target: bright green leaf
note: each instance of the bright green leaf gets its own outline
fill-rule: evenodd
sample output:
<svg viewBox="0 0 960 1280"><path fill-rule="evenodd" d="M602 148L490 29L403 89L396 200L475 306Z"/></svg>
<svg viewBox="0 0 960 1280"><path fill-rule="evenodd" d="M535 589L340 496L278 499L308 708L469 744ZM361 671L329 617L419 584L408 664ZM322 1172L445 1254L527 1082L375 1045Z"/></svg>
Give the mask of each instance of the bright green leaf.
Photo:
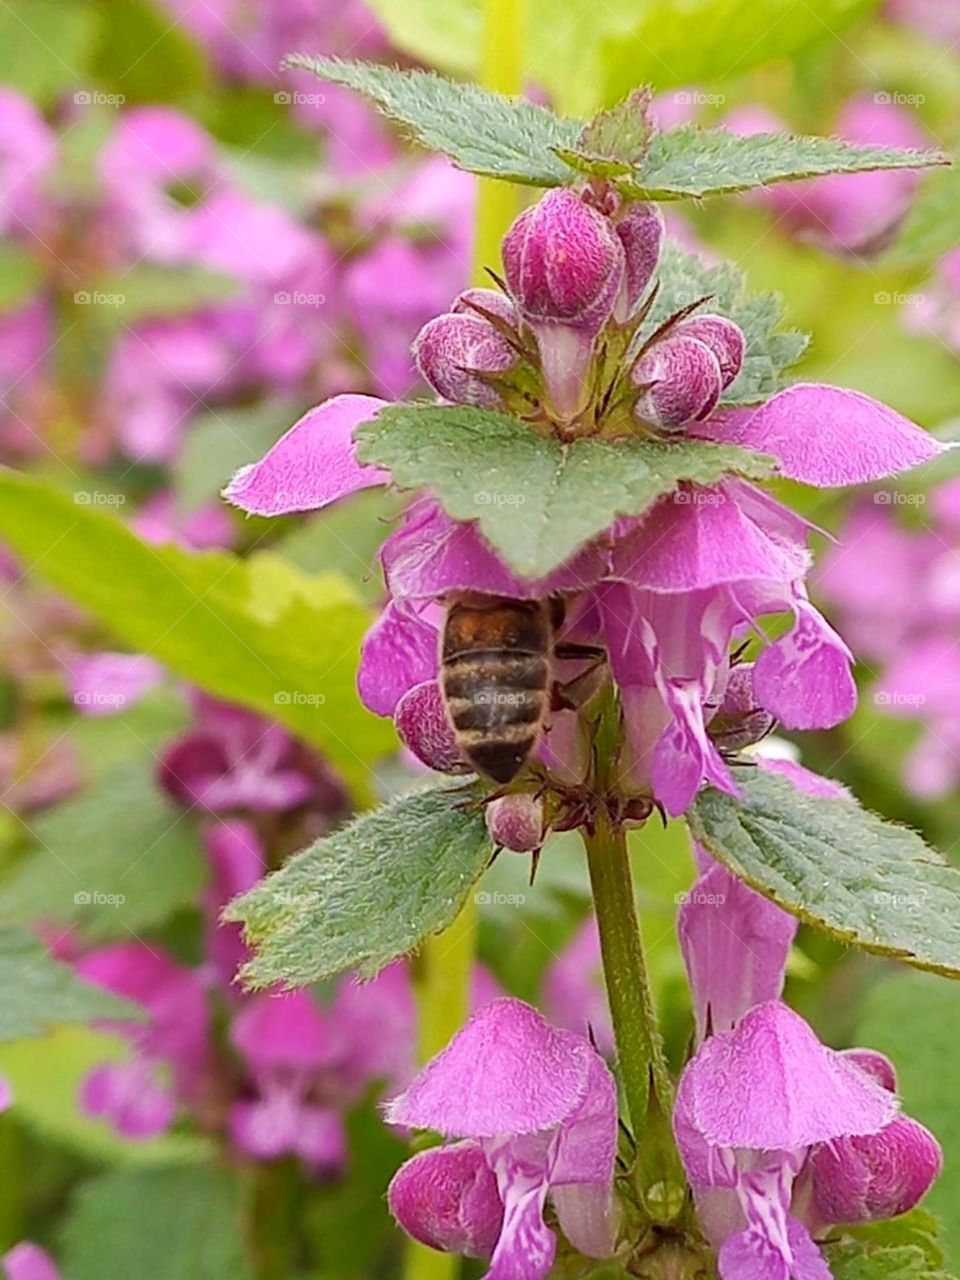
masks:
<svg viewBox="0 0 960 1280"><path fill-rule="evenodd" d="M342 62L337 59L296 55L286 59L286 66L311 70L322 79L353 88L374 101L384 114L405 128L418 143L431 150L445 153L460 167L471 172L538 186L554 186L568 184L577 176L551 149L557 147L575 148L582 124L578 121L560 118L542 107L518 98L507 98L469 84L458 84L430 72L404 72L371 63Z"/></svg>
<svg viewBox="0 0 960 1280"><path fill-rule="evenodd" d="M251 1272L243 1246L247 1235L241 1181L237 1170L208 1164L113 1171L80 1185L64 1229L64 1270L69 1280L105 1280L109 1277L147 1280L250 1280Z"/></svg>
<svg viewBox="0 0 960 1280"><path fill-rule="evenodd" d="M603 177L614 177L642 166L654 138L655 126L650 113L651 92L648 88L634 91L616 106L600 113L583 128L576 149L560 151L561 158L577 170Z"/></svg>
<svg viewBox="0 0 960 1280"><path fill-rule="evenodd" d="M279 982L300 987L349 968L369 977L397 957L412 951L425 936L443 929L458 913L468 892L490 859L491 845L475 793L460 787L431 790L403 797L358 818L332 835L320 839L227 908L225 918L242 922L255 956L240 974L249 986L260 988Z"/></svg>
<svg viewBox="0 0 960 1280"><path fill-rule="evenodd" d="M534 432L528 425L506 414L464 406L399 405L383 410L377 419L356 429L359 458L386 467L401 488L429 488L453 519L476 520L487 539L521 576L534 580L547 574L621 515L638 515L684 480L710 485L731 471L757 479L771 473L766 460L732 446L707 445L696 441L661 442L633 440L607 442L587 439L568 445Z"/></svg>
<svg viewBox="0 0 960 1280"><path fill-rule="evenodd" d="M826 1250L833 1280L954 1280L940 1268L931 1268L923 1250L913 1245L885 1247L873 1247L860 1243L845 1243Z"/></svg>
<svg viewBox="0 0 960 1280"><path fill-rule="evenodd" d="M84 1022L100 1018L136 1018L140 1016L137 1007L79 979L70 967L53 959L38 938L19 929L0 927L0 1040L13 1040L41 1034L52 1026L61 1023Z"/></svg>
<svg viewBox="0 0 960 1280"><path fill-rule="evenodd" d="M205 865L194 820L170 803L155 782L156 761L152 759L120 763L76 796L24 821L34 845L0 885L0 922L28 925L41 918L60 925L74 923L89 941L119 940L164 922L178 909L194 906L205 878Z"/></svg>
<svg viewBox="0 0 960 1280"><path fill-rule="evenodd" d="M927 176L907 215L899 236L883 261L883 265L919 264L932 265L943 255L954 249L960 240L960 164Z"/></svg>
<svg viewBox="0 0 960 1280"><path fill-rule="evenodd" d="M31 569L87 609L126 644L163 662L173 671L214 694L272 717L324 751L347 780L361 789L369 784L367 765L390 749L393 739L389 724L372 716L360 704L354 681L360 641L371 615L339 575L307 576L268 553L244 560L225 552L190 553L175 546L154 547L141 541L119 519L96 509L97 494L78 493L73 500L24 475L0 470L0 534Z"/></svg>
<svg viewBox="0 0 960 1280"><path fill-rule="evenodd" d="M960 1266L960 1216L956 1213L960 1195L960 1070L955 1033L960 1022L960 987L925 974L899 973L887 975L869 991L856 1033L857 1041L888 1054L896 1065L904 1111L929 1126L944 1146L947 1156L943 1173L931 1190L924 1204L942 1217L944 1238L954 1267Z"/></svg>
<svg viewBox="0 0 960 1280"><path fill-rule="evenodd" d="M180 102L207 86L209 78L205 57L199 45L191 36L185 23L171 20L170 11L152 0L111 0L108 21L104 26L94 62L94 70L99 82L107 91L122 94L125 103Z"/></svg>
<svg viewBox="0 0 960 1280"><path fill-rule="evenodd" d="M794 915L845 942L879 954L898 957L918 967L960 978L960 870L946 864L916 833L867 813L853 800L809 798L784 778L758 768L742 767L733 770L744 797L741 802L712 788L701 793L687 817L695 839L744 881Z"/></svg>

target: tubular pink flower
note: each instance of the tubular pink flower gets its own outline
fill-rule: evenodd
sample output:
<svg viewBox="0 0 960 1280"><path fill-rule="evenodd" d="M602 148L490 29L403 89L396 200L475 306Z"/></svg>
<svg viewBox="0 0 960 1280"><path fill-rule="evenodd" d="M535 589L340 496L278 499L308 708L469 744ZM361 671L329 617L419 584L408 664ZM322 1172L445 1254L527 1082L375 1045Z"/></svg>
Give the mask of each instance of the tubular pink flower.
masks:
<svg viewBox="0 0 960 1280"><path fill-rule="evenodd" d="M557 1240L542 1218L547 1195L552 1197L560 1226L575 1247L590 1256L606 1256L613 1250L612 1183L617 1136L616 1101L613 1080L604 1062L584 1037L554 1029L531 1007L509 997L484 1005L450 1043L386 1109L387 1121L413 1128L432 1128L447 1137L467 1140L417 1155L397 1172L387 1196L401 1225L417 1238L443 1248L460 1249L491 1258L488 1280L543 1280L552 1265Z"/></svg>
<svg viewBox="0 0 960 1280"><path fill-rule="evenodd" d="M640 204L629 206L613 225L624 250L624 277L614 308L614 318L622 324L632 316L655 272L659 259L664 232L663 215L657 205Z"/></svg>

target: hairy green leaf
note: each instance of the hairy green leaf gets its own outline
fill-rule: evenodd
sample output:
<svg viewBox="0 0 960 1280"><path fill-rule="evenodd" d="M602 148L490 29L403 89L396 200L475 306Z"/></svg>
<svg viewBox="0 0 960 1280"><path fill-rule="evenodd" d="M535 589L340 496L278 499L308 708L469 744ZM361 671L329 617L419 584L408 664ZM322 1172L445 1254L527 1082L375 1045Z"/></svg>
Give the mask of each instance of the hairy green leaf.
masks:
<svg viewBox="0 0 960 1280"><path fill-rule="evenodd" d="M600 113L583 128L574 151L562 150L558 153L571 166L586 173L611 178L631 171L642 165L651 145L656 129L650 113L651 93L650 89L639 89L628 95L620 104Z"/></svg>
<svg viewBox="0 0 960 1280"><path fill-rule="evenodd" d="M532 580L546 575L621 515L638 515L684 480L707 485L732 472L758 479L770 474L769 461L738 448L683 440L674 442L581 440L569 445L536 433L526 424L505 414L469 407L413 404L392 406L355 432L359 458L386 467L401 488L428 488L454 520L476 520L485 537L519 575Z"/></svg>
<svg viewBox="0 0 960 1280"><path fill-rule="evenodd" d="M78 978L70 967L53 959L38 938L19 929L0 926L0 1040L14 1040L28 1036L40 1035L56 1024L115 1018L139 1018L141 1014L137 1007Z"/></svg>
<svg viewBox="0 0 960 1280"><path fill-rule="evenodd" d="M154 547L138 539L121 521L97 508L104 494L77 492L74 500L25 475L4 470L0 472L0 535L24 561L28 571L37 573L89 611L126 644L165 663L172 670L214 694L267 714L322 749L349 782L362 789L368 785L367 764L388 750L393 740L389 724L372 716L360 704L353 678L360 641L371 615L339 575L307 576L266 552L244 560L225 552L190 553L175 546Z"/></svg>
<svg viewBox="0 0 960 1280"><path fill-rule="evenodd" d="M844 1243L827 1249L827 1255L833 1280L954 1280L939 1267L931 1267L923 1250L915 1245L873 1246L862 1243Z"/></svg>
<svg viewBox="0 0 960 1280"><path fill-rule="evenodd" d="M250 1280L252 1273L244 1251L246 1230L241 1179L237 1170L209 1164L113 1171L81 1184L64 1229L64 1270L71 1280L104 1280L108 1277L136 1277L141 1280Z"/></svg>
<svg viewBox="0 0 960 1280"><path fill-rule="evenodd" d="M637 198L661 200L729 194L760 186L835 173L851 173L882 169L915 168L949 162L941 153L856 145L832 138L795 136L779 133L740 136L723 129L704 129L692 124L656 135L642 163L616 179L618 185Z"/></svg>
<svg viewBox="0 0 960 1280"><path fill-rule="evenodd" d="M461 787L431 790L404 797L360 817L332 835L320 839L227 908L225 919L242 922L255 956L240 974L249 986L260 988L281 982L288 986L301 986L350 968L368 977L453 920L490 857L491 844L475 794Z"/></svg>
<svg viewBox="0 0 960 1280"><path fill-rule="evenodd" d="M946 864L914 831L886 822L847 799L814 799L801 793L787 779L759 768L741 767L733 770L744 797L741 802L712 788L701 793L687 817L695 839L744 881L791 913L847 943L953 977L960 977L960 870Z"/></svg>
<svg viewBox="0 0 960 1280"><path fill-rule="evenodd" d="M933 1212L941 1214L944 1236L953 1266L960 1266L960 1219L955 1211L960 1195L960 1171L954 1155L960 1150L960 1064L956 1049L956 1029L960 1022L960 987L926 974L900 972L888 975L869 990L856 1032L857 1042L873 1047L889 1055L896 1065L904 1111L929 1126L948 1152L944 1170L924 1202Z"/></svg>
<svg viewBox="0 0 960 1280"><path fill-rule="evenodd" d="M557 147L574 148L581 129L581 122L562 118L537 105L518 98L506 98L473 85L458 84L430 72L405 72L370 63L357 63L297 54L286 59L287 66L311 70L320 78L355 89L374 101L384 114L405 128L416 142L429 149L447 154L459 167L475 173L538 186L564 185L572 181L576 173L551 150Z"/></svg>

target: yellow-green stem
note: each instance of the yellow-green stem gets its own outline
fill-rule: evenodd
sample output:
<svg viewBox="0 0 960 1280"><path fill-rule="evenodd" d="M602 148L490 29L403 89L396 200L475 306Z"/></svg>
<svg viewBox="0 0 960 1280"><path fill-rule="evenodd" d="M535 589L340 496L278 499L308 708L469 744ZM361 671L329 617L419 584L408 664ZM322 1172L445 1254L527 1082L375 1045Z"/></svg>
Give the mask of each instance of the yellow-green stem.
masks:
<svg viewBox="0 0 960 1280"><path fill-rule="evenodd" d="M455 922L443 933L426 941L418 958L416 988L420 1030L419 1045L422 1062L428 1060L447 1044L466 1019L476 940L476 907L471 899ZM484 0L484 27L480 80L484 87L510 96L520 93L522 85L522 31L525 18L525 0ZM478 182L472 273L473 284L489 284L485 267L500 268L500 242L518 210L517 187L485 177ZM411 1242L408 1246L404 1270L404 1280L454 1280L460 1269L460 1260L456 1255L439 1253Z"/></svg>

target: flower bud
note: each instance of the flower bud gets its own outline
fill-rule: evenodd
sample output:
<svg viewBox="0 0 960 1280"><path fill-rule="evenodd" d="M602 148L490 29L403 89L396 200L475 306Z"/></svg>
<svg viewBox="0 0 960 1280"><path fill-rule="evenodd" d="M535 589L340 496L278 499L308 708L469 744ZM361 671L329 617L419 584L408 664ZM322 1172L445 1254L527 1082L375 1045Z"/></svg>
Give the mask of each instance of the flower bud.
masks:
<svg viewBox="0 0 960 1280"><path fill-rule="evenodd" d="M519 317L516 309L511 300L498 290L479 288L470 288L460 293L450 307L450 312L456 314L468 314L477 315L484 312L497 317L514 328L518 325Z"/></svg>
<svg viewBox="0 0 960 1280"><path fill-rule="evenodd" d="M396 1221L410 1236L434 1249L476 1257L489 1257L499 1239L503 1221L503 1205L498 1192L496 1180L486 1161L479 1143L467 1141L423 1151L405 1162L394 1176L388 1189L388 1206Z"/></svg>
<svg viewBox="0 0 960 1280"><path fill-rule="evenodd" d="M720 368L722 389L726 389L735 380L743 364L746 342L743 332L737 324L726 317L710 313L704 313L680 322L676 327L674 333L695 338L709 348L717 359Z"/></svg>
<svg viewBox="0 0 960 1280"><path fill-rule="evenodd" d="M469 765L463 760L452 728L448 720L438 684L432 680L415 685L405 693L398 703L394 713L394 723L402 742L423 764L436 771L447 773L462 773L471 771Z"/></svg>
<svg viewBox="0 0 960 1280"><path fill-rule="evenodd" d="M908 1117L900 1115L876 1134L843 1138L817 1146L811 1154L809 1172L813 1190L813 1208L819 1222L824 1225L853 1224L894 1217L907 1212L916 1205L939 1175L942 1168L942 1151L936 1139L925 1127Z"/></svg>
<svg viewBox="0 0 960 1280"><path fill-rule="evenodd" d="M639 358L631 372L631 381L642 391L634 407L635 416L666 431L676 431L693 420L707 417L718 401L722 382L719 362L711 350L697 339L677 333L656 343Z"/></svg>
<svg viewBox="0 0 960 1280"><path fill-rule="evenodd" d="M542 846L544 837L543 822L543 805L539 799L529 794L511 794L491 801L487 806L485 815L488 832L496 845L519 853L533 852Z"/></svg>
<svg viewBox="0 0 960 1280"><path fill-rule="evenodd" d="M478 314L462 313L447 313L430 320L420 331L413 344L413 354L421 375L440 396L452 402L495 408L502 404L498 391L481 377L474 376L470 371L498 374L508 371L517 361L517 353L491 323Z"/></svg>
<svg viewBox="0 0 960 1280"><path fill-rule="evenodd" d="M552 409L559 417L570 420L585 407L589 384L588 374L596 337L611 316L624 276L624 249L610 222L568 189L549 191L541 200L518 217L503 240L502 253L507 284L523 318L533 330L538 344L543 374Z"/></svg>
<svg viewBox="0 0 960 1280"><path fill-rule="evenodd" d="M632 206L623 218L615 223L615 230L624 248L625 258L624 280L615 304L614 317L621 324L630 318L655 272L659 258L664 231L663 216L657 206L641 204Z"/></svg>
<svg viewBox="0 0 960 1280"><path fill-rule="evenodd" d="M776 719L758 703L753 690L753 663L736 666L730 671L722 699L709 721L709 735L719 750L732 754L763 739L772 730Z"/></svg>

